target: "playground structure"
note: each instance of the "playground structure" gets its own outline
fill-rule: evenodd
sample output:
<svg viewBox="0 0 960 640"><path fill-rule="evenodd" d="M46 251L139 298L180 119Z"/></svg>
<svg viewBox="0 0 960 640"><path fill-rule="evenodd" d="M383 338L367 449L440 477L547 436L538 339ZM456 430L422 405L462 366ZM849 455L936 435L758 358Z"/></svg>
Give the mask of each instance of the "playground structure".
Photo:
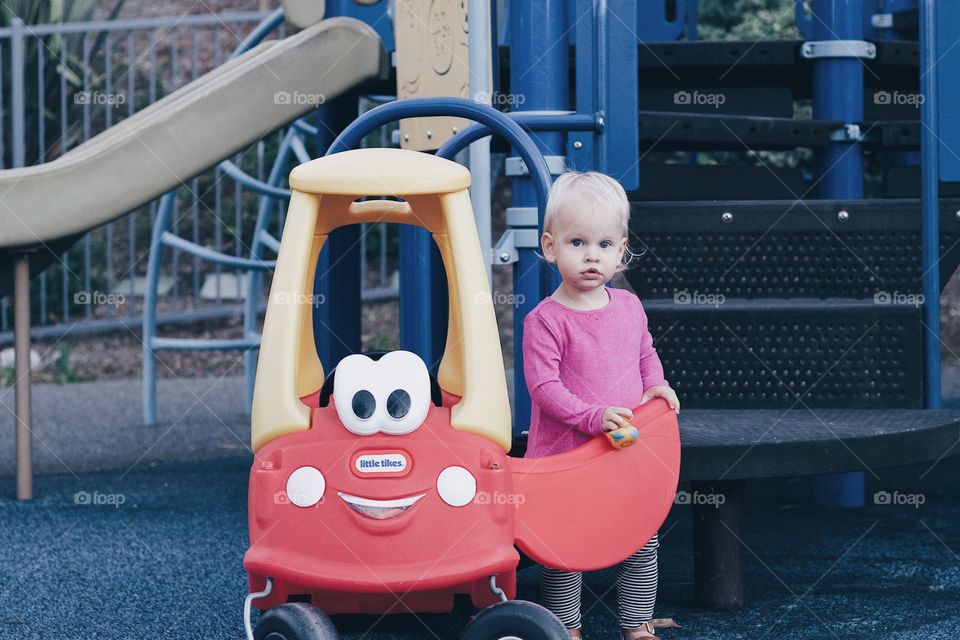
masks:
<svg viewBox="0 0 960 640"><path fill-rule="evenodd" d="M821 504L855 506L863 503L862 470L938 458L952 453L960 435L957 413L940 410L939 292L960 263L956 198L960 170L952 149L960 135L955 113L957 56L947 31L960 20L960 10L947 3L813 1L811 15L797 14L803 39L748 43L696 41L694 3L677 2L674 17L659 3L575 1L566 16L545 2L511 2L504 40L491 43L494 88L499 95L525 97L510 104L513 125L534 135L536 154L509 139L522 155L507 161L513 196L506 233L489 258L514 270L516 363L524 315L557 285L557 277L534 256L549 177L566 167L601 170L621 180L634 202L633 240L649 251L628 278L644 302L667 375L683 400L681 477L703 493L723 493L723 506L695 505L697 602L724 608L742 604L740 537L743 479L827 473L817 481ZM32 253L38 243L69 243L70 237L170 188L177 181L104 183L88 204L69 201L74 227L60 225L64 202L41 199L64 193L46 165L0 174L12 189L0 237L4 266L16 265L18 310L26 306L30 265L42 265L45 252ZM437 364L446 342L447 301L440 256L423 230L401 229L401 348ZM333 301L314 314L316 349L327 367L360 350L356 228L333 231L319 260L315 293ZM357 120L323 151L343 151L384 122L427 115L476 119L440 145L437 155L447 158L488 135L510 131L494 127L487 108L453 99L390 102ZM330 97L388 70L382 62L393 46L383 2L371 7L329 2L326 18L311 29L349 28L365 51L366 71L356 71L358 56L340 60L347 81L323 89ZM811 177L797 168L656 163L649 151L791 149L814 148L818 167ZM29 497L29 435L28 316L18 315L18 396L21 497ZM217 116L204 129L218 144L198 145L207 161L181 167L183 178L265 133L261 128L223 129L228 120ZM92 160L113 155L127 136L120 127L87 155L64 156L61 166L97 167ZM520 446L530 407L521 367L515 368L514 436ZM885 193L864 199L864 157L878 158ZM149 122L169 133L187 120L158 103ZM257 68L256 58L287 44L243 54L220 78ZM263 77L269 88L314 81L315 62L277 83ZM351 105L332 102L322 110L330 122L350 121ZM277 246L265 235L246 265L269 270L261 250ZM350 44L340 41L313 54L333 60ZM267 126L302 115L306 110L278 109ZM811 100L812 118L795 118L795 101ZM241 343L202 346L253 349L259 341L248 334ZM207 98L210 93L186 91L166 104ZM134 195L125 200L109 190L121 187ZM140 167L147 153L121 165ZM376 25L379 39L355 17ZM471 39L492 30L470 29Z"/></svg>

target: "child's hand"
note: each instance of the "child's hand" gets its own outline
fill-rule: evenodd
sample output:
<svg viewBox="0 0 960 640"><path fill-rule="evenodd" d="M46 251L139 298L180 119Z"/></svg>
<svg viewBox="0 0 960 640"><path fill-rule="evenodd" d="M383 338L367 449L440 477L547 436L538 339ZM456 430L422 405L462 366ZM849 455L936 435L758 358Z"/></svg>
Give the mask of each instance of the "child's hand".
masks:
<svg viewBox="0 0 960 640"><path fill-rule="evenodd" d="M680 409L679 400L674 390L670 387L666 385L660 385L648 388L643 394L641 400L642 404L653 398L660 397L665 398L668 402L669 406L678 414Z"/></svg>
<svg viewBox="0 0 960 640"><path fill-rule="evenodd" d="M625 408L612 406L605 409L602 415L602 430L605 432L613 431L627 424L624 417L628 420L632 418L632 410Z"/></svg>

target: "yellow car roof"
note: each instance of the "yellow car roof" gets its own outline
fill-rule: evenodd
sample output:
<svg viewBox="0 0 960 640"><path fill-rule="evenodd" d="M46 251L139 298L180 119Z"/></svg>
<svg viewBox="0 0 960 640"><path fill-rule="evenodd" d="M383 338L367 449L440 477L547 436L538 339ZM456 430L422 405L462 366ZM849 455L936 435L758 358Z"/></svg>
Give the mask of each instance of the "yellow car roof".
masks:
<svg viewBox="0 0 960 640"><path fill-rule="evenodd" d="M373 149L360 149L315 159L294 168L289 177L290 187L303 192L336 195L352 195L361 194L402 197L406 195L435 194L455 192L470 187L470 173L464 166L426 153L412 153L406 150L377 148ZM383 171L384 161L392 165L391 171Z"/></svg>

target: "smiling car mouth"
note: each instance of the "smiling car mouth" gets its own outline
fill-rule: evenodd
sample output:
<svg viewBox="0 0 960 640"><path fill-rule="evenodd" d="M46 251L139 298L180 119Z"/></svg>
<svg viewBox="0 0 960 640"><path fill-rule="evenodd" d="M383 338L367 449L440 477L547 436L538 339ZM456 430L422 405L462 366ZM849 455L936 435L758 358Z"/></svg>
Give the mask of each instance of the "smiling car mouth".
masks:
<svg viewBox="0 0 960 640"><path fill-rule="evenodd" d="M404 512L426 495L425 493L398 499L386 500L378 500L351 495L338 491L338 496L352 509L360 514L373 519L381 520L395 517Z"/></svg>

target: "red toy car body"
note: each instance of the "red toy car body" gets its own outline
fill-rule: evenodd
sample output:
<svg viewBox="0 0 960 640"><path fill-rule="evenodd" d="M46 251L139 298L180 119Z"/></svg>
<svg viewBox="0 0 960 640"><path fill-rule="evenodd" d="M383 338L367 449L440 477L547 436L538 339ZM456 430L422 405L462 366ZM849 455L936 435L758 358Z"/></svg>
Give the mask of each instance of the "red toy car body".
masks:
<svg viewBox="0 0 960 640"><path fill-rule="evenodd" d="M244 559L251 591L245 603L245 627L249 638L314 640L337 637L328 613L449 612L457 595L467 595L475 606L486 607L468 626L465 638L558 638L567 634L557 617L538 605L514 601L519 550L538 562L562 569L588 570L612 566L643 546L659 528L673 503L679 472L680 448L676 415L661 398L633 409L639 440L627 449L613 449L603 436L565 454L535 459L510 458L511 418L498 331L469 200L469 173L461 165L426 154L392 149L362 149L328 156L297 167L290 176L292 194L265 319L254 394L252 438L255 455L249 486L250 547ZM311 292L317 257L329 233L340 225L391 221L429 228L443 258L451 298L446 348L435 378L419 356L408 351L348 355L329 373L320 364L313 340ZM249 618L252 602L265 611L254 635Z"/></svg>

